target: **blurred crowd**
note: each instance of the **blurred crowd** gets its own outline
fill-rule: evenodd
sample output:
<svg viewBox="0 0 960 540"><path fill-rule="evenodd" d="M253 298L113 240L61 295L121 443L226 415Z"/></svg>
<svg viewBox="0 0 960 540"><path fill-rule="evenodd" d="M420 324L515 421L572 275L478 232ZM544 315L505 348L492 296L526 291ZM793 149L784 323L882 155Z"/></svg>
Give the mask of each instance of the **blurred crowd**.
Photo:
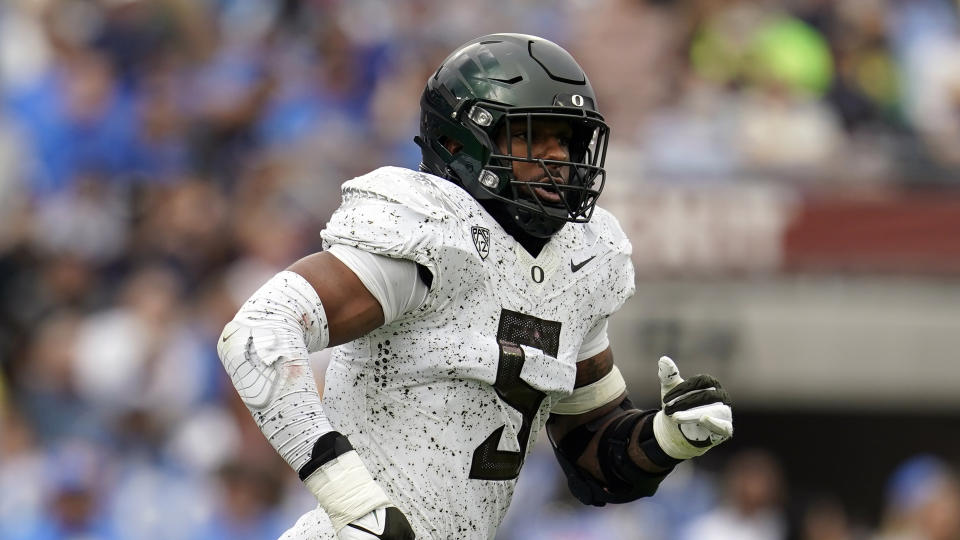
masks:
<svg viewBox="0 0 960 540"><path fill-rule="evenodd" d="M563 479L556 475L552 452L546 444L540 444L524 465L514 502L506 518L503 538L546 540L550 539L715 540L950 540L960 538L960 486L955 471L937 457L921 454L907 459L892 471L885 490L883 515L877 526L868 526L857 519L843 502L828 492L798 494L790 485L777 458L767 451L756 448L742 448L731 454L719 470L713 471L695 466L695 462L681 464L664 482L654 497L627 504L600 508L586 508L570 496Z"/></svg>
<svg viewBox="0 0 960 540"><path fill-rule="evenodd" d="M319 247L319 232L339 201L339 184L381 164L417 167L417 106L425 80L453 46L484 32L515 31L544 35L568 47L589 73L614 134L615 152L636 159L635 176L614 183L680 178L696 181L733 181L756 173L791 182L948 182L960 163L960 33L956 5L944 0L794 0L781 2L725 0L573 0L559 5L545 0L449 1L423 0L7 0L0 7L0 540L274 538L313 502L263 439L224 376L215 349L215 338L243 300L266 278ZM509 518L503 538L616 538L609 531L637 531L631 539L778 539L801 532L810 540L853 540L874 534L847 522L842 505L828 497L811 505L800 522L781 515L789 498L775 458L757 450L732 459L724 477L691 468L673 476L657 499L602 513L568 504L557 469L537 451L521 477L523 520ZM883 540L958 539L960 509L954 472L932 458L919 458L891 477L890 512L880 524Z"/></svg>

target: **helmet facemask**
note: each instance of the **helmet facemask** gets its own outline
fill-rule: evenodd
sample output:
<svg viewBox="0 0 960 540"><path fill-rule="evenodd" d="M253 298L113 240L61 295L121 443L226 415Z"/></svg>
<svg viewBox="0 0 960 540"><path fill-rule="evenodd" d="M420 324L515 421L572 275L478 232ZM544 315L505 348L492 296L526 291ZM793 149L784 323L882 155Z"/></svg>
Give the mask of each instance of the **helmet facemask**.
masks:
<svg viewBox="0 0 960 540"><path fill-rule="evenodd" d="M566 222L583 223L589 221L605 182L604 162L610 130L599 115L588 111L558 107L536 108L505 107L497 104L480 102L472 105L463 121L482 129L483 135L477 137L489 152L489 157L477 175L477 187L486 192L484 197L502 202L509 215L529 234L539 237L548 237L560 230ZM569 126L569 139L565 141L566 160L548 159L534 154L535 139L545 124ZM537 164L533 177L517 178L514 164Z"/></svg>

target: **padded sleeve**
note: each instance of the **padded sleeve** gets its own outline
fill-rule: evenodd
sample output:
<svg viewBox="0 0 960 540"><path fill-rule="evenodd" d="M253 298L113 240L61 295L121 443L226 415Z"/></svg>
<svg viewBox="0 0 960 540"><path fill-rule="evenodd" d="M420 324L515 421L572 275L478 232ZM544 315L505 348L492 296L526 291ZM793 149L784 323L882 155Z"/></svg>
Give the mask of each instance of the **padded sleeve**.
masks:
<svg viewBox="0 0 960 540"><path fill-rule="evenodd" d="M336 245L348 246L379 256L412 261L430 276L429 292L419 309L426 312L437 310L458 294L458 288L463 286L462 274L473 264L476 249L461 219L478 205L468 194L448 181L414 171L392 167L386 167L346 182L342 188L342 203L321 233L324 250Z"/></svg>
<svg viewBox="0 0 960 540"><path fill-rule="evenodd" d="M345 183L342 188L342 203L321 233L325 250L335 244L353 246L368 252L393 258L409 259L434 271L441 264L438 249L443 244L450 222L455 220L453 213L445 204L444 194L428 181L414 173L393 168L384 168Z"/></svg>

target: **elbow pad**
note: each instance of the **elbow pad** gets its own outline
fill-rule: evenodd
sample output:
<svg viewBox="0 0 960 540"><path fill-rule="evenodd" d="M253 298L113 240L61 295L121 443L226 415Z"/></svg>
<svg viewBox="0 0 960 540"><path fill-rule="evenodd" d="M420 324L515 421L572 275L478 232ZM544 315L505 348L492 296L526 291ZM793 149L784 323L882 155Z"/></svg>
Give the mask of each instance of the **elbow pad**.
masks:
<svg viewBox="0 0 960 540"><path fill-rule="evenodd" d="M227 324L218 343L218 353L225 368L244 403L253 409L261 409L270 404L277 389L283 385L283 377L290 371L309 373L308 353L325 348L330 339L325 312L316 292L306 279L292 271L282 271L268 281L250 297L231 322Z"/></svg>
<svg viewBox="0 0 960 540"><path fill-rule="evenodd" d="M608 503L618 504L653 495L661 482L679 461L669 457L660 450L653 436L652 419L657 410L642 411L635 408L629 399L624 399L620 406L602 417L587 423L571 431L558 443L551 439L555 454L566 476L571 493L585 505L602 506ZM599 429L611 419L614 420L601 432L597 453L597 460L606 481L602 482L576 464ZM640 424L639 442L642 449L653 463L666 469L663 473L651 473L642 469L630 458L627 450L633 433Z"/></svg>
<svg viewBox="0 0 960 540"><path fill-rule="evenodd" d="M310 460L311 446L320 436L333 430L323 411L321 400L309 362L309 352L323 348L329 342L326 316L317 293L306 279L292 271L282 271L272 278L254 293L224 330L218 342L218 353L225 369L238 393L269 442L294 470L298 470Z"/></svg>
<svg viewBox="0 0 960 540"><path fill-rule="evenodd" d="M328 323L320 298L306 279L292 271L282 271L264 284L242 307L235 318L226 327L218 344L220 358L240 396L253 414L254 419L268 440L299 476L327 513L337 531L373 510L390 504L389 499L366 468L346 437L335 431L325 416L308 359L308 353L325 348L329 341Z"/></svg>

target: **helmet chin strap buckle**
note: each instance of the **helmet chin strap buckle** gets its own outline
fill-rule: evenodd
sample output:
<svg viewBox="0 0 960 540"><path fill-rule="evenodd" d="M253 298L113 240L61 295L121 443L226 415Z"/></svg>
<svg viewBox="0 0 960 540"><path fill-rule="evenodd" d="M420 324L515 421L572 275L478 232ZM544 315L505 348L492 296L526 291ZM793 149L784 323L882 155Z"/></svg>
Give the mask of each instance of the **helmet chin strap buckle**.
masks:
<svg viewBox="0 0 960 540"><path fill-rule="evenodd" d="M480 172L479 178L479 182L484 186L490 189L496 190L499 185L499 179L497 175L492 172L485 169Z"/></svg>

